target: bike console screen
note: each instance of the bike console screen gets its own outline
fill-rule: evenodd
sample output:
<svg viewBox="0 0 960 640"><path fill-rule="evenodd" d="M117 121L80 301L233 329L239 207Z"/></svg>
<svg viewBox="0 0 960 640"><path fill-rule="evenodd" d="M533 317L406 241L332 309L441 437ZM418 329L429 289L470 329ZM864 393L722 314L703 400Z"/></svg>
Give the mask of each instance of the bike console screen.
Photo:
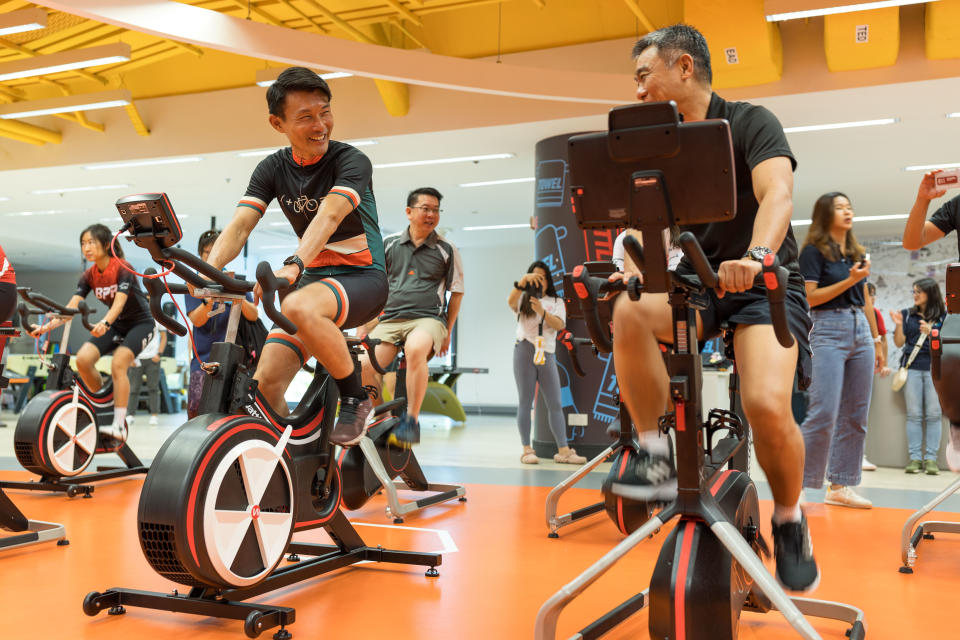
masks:
<svg viewBox="0 0 960 640"><path fill-rule="evenodd" d="M123 197L115 203L122 220L128 225L135 244L152 252L154 247L158 249L170 247L178 243L182 237L182 230L165 193L153 193L151 194L140 194Z"/></svg>

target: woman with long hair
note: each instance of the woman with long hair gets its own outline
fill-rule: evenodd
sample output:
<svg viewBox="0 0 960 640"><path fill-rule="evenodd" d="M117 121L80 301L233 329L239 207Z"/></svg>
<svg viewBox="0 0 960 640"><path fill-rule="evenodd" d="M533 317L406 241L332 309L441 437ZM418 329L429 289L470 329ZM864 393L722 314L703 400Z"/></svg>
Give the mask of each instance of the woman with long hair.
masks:
<svg viewBox="0 0 960 640"><path fill-rule="evenodd" d="M84 259L92 264L80 277L76 291L66 306L75 310L91 290L108 309L104 317L91 330L91 339L85 342L77 353L76 364L80 379L89 390L97 392L104 382L95 366L101 357L112 353L111 373L114 395L114 420L112 424L99 426L100 433L122 444L128 435L126 417L130 387L128 370L137 355L143 350L153 337L155 326L146 298L137 278L130 270L130 265L124 260L122 247L114 242L115 256L111 251L112 232L104 224L92 224L80 233L80 246ZM63 324L62 320L50 320L30 334L37 337Z"/></svg>
<svg viewBox="0 0 960 640"><path fill-rule="evenodd" d="M861 482L861 471L874 369L883 364L882 350L871 299L866 294L865 280L869 276L870 264L864 248L856 239L852 231L853 210L848 197L836 191L820 196L814 206L811 225L799 258L813 321L811 344L813 351L812 382L809 391L810 402L806 418L801 426L806 451L803 484L804 488L819 488L823 485L825 473L830 484L824 502L833 505L871 509L872 503L852 489Z"/></svg>
<svg viewBox="0 0 960 640"><path fill-rule="evenodd" d="M890 315L895 324L894 341L897 347L904 347L900 365L908 367L907 380L904 387L907 417L906 426L909 460L904 472L914 474L923 471L931 475L938 475L937 455L940 443L942 427L941 407L933 383L930 370L931 363L929 335L932 329L939 328L946 316L946 307L939 285L933 278L925 277L913 282L913 306L899 311L891 310ZM910 357L921 336L925 337L911 362ZM924 420L926 424L926 436L924 439Z"/></svg>
<svg viewBox="0 0 960 640"><path fill-rule="evenodd" d="M525 464L537 464L539 460L531 444L531 411L537 386L547 409L549 425L558 449L554 462L583 465L587 459L568 446L561 402L560 383L555 354L557 333L565 328L565 302L557 296L549 267L542 261L533 262L520 280L514 283L508 297L508 306L517 317L516 340L514 351L514 373L519 395L518 424L523 450L521 462Z"/></svg>

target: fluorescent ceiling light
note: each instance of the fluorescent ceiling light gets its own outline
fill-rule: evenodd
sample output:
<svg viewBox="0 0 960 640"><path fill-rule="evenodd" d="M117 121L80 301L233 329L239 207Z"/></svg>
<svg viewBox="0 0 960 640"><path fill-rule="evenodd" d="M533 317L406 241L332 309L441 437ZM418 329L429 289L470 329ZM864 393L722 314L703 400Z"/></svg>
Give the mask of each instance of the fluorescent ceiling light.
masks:
<svg viewBox="0 0 960 640"><path fill-rule="evenodd" d="M87 170L113 169L144 166L199 162L203 159L194 155L193 157L171 158L166 158L113 163L90 165L83 167Z"/></svg>
<svg viewBox="0 0 960 640"><path fill-rule="evenodd" d="M919 4L934 0L883 0L815 9L766 15L766 21L772 22L813 17L885 8L915 4Z"/></svg>
<svg viewBox="0 0 960 640"><path fill-rule="evenodd" d="M530 229L530 223L524 223L522 224L510 224L500 225L478 226L463 227L462 230L465 231L490 230L510 229L519 228L523 228Z"/></svg>
<svg viewBox="0 0 960 640"><path fill-rule="evenodd" d="M118 184L116 185L103 185L91 186L69 187L53 189L34 190L30 193L37 195L54 194L103 190L124 189L131 187L127 184Z"/></svg>
<svg viewBox="0 0 960 640"><path fill-rule="evenodd" d="M947 118L960 118L960 112L954 112L952 113L945 114Z"/></svg>
<svg viewBox="0 0 960 640"><path fill-rule="evenodd" d="M893 214L889 215L863 216L854 215L854 222L860 222L883 221L907 219L910 214ZM812 219L791 220L792 226L808 226L812 223Z"/></svg>
<svg viewBox="0 0 960 640"><path fill-rule="evenodd" d="M903 169L906 171L926 171L936 169L944 169L960 167L960 163L945 163L941 164L919 165L908 166Z"/></svg>
<svg viewBox="0 0 960 640"><path fill-rule="evenodd" d="M52 215L68 213L82 213L88 211L85 209L69 209L67 210L51 210L29 211L10 212L3 215L7 217L26 217L31 216Z"/></svg>
<svg viewBox="0 0 960 640"><path fill-rule="evenodd" d="M130 92L125 89L115 90L61 97L42 100L17 102L0 105L0 119L9 119L38 116L68 112L83 111L129 105L132 99Z"/></svg>
<svg viewBox="0 0 960 640"><path fill-rule="evenodd" d="M498 180L467 183L460 184L457 186L467 188L472 187L476 187L496 185L520 183L527 183L532 182L536 179L533 177L528 177L526 178L518 178Z"/></svg>
<svg viewBox="0 0 960 640"><path fill-rule="evenodd" d="M270 148L268 149L261 149L241 152L236 155L239 157L257 157L269 155L277 151L277 148ZM341 141L355 147L369 146L378 144L378 142L374 140L360 140L356 141L346 140L347 141Z"/></svg>
<svg viewBox="0 0 960 640"><path fill-rule="evenodd" d="M403 167L442 164L468 162L477 162L483 160L504 159L513 158L515 154L509 153L494 154L473 156L446 158L429 160L408 161L382 164L376 164L372 166L377 169Z"/></svg>
<svg viewBox="0 0 960 640"><path fill-rule="evenodd" d="M38 29L46 28L47 24L47 12L41 9L24 9L26 10L13 11L0 15L0 36L13 34Z"/></svg>
<svg viewBox="0 0 960 640"><path fill-rule="evenodd" d="M873 126L889 125L898 122L900 118L885 118L870 120L845 122L828 124L791 127L784 128L784 133L790 133L812 131L851 128Z"/></svg>
<svg viewBox="0 0 960 640"><path fill-rule="evenodd" d="M0 64L0 81L51 74L82 68L97 66L113 63L129 61L131 53L130 45L125 43L115 43L99 46L65 51L57 53L26 58Z"/></svg>
<svg viewBox="0 0 960 640"><path fill-rule="evenodd" d="M7 197L0 196L0 201L9 201L10 199L11 198Z"/></svg>
<svg viewBox="0 0 960 640"><path fill-rule="evenodd" d="M262 87L268 87L274 83L279 75L286 68L275 68L263 69L256 71L256 85ZM325 72L316 74L321 78L325 80L329 80L348 77L352 77L354 75L346 72Z"/></svg>

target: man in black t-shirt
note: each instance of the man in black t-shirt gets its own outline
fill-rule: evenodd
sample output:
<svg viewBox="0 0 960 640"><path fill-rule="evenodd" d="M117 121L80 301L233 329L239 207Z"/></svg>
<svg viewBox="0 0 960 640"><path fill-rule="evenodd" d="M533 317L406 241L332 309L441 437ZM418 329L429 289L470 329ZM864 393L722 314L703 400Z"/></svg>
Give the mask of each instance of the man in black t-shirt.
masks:
<svg viewBox="0 0 960 640"><path fill-rule="evenodd" d="M347 144L329 139L333 128L330 88L316 73L298 66L284 70L268 91L269 122L275 130L286 135L291 145L263 159L254 171L244 196L238 203L233 219L216 240L207 262L220 269L236 256L274 198L300 240L296 251L275 274L298 288L284 299L280 311L299 328L295 336L274 328L268 336L254 376L274 411L286 416L285 390L300 367L313 355L335 380L340 392L340 416L330 439L340 446L351 446L361 441L372 416L372 404L362 387L359 369L354 367L341 330L358 326L377 316L387 299L383 246L372 187L372 163L362 152ZM253 292L259 298L259 285Z"/></svg>
<svg viewBox="0 0 960 640"><path fill-rule="evenodd" d="M746 103L725 101L711 90L710 54L704 36L688 25L675 25L646 34L634 47L638 101L675 101L686 122L722 117L730 123L736 172L737 210L733 220L688 227L702 246L711 266L719 273L719 285L706 310L698 313L698 327L704 339L715 335L724 321L735 328L734 344L744 412L754 432L757 457L769 481L774 498L773 528L778 581L795 592L815 589L819 576L808 528L799 504L804 462L804 441L792 415L791 402L795 372L804 377L809 356L808 334L811 326L802 277L798 269L797 245L791 229L793 171L796 163L777 117L764 108ZM668 400L668 377L657 342L672 342L672 317L666 294L645 294L637 303L619 295L614 311L614 358L620 391L634 420L643 449L625 479L611 485L612 492L639 499L672 499L677 493L676 471L665 438L659 437L656 424ZM766 294L760 276L763 256L774 251L789 272L786 304L789 327L798 344L790 349L781 348L773 331ZM628 256L624 274L610 277L625 279L640 273ZM694 272L685 258L677 268L685 274Z"/></svg>
<svg viewBox="0 0 960 640"><path fill-rule="evenodd" d="M903 247L908 250L915 251L945 236L953 231L957 231L958 254L960 254L960 194L942 204L926 221L930 201L946 194L946 190L937 188L934 176L942 170L933 170L923 175L915 202L909 214L903 236ZM951 471L960 472L960 396L957 392L957 375L960 364L948 353L956 347L945 347L940 379L934 381L944 415L951 422L949 438L945 456ZM960 315L952 314L947 316L940 330L942 336L960 338Z"/></svg>

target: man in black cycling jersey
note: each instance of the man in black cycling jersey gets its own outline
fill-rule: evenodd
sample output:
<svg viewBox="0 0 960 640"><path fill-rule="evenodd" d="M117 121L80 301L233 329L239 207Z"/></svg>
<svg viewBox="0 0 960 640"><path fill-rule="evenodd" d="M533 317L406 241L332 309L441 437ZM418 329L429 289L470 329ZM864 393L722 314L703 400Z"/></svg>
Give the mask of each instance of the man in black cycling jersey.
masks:
<svg viewBox="0 0 960 640"><path fill-rule="evenodd" d="M291 144L260 161L232 219L214 244L208 262L219 269L235 258L274 198L300 239L297 250L275 274L295 284L297 290L284 299L280 311L299 327L295 337L275 327L268 336L255 375L259 388L276 412L287 415L284 392L298 369L313 355L335 380L341 395L340 415L330 440L342 446L354 446L364 435L372 413L372 405L361 385L360 372L354 366L341 331L367 322L378 314L388 298L384 254L372 184L372 164L362 152L347 144L329 139L333 128L330 88L316 73L301 67L286 68L267 92L270 126L286 135ZM259 285L253 293L259 299Z"/></svg>

